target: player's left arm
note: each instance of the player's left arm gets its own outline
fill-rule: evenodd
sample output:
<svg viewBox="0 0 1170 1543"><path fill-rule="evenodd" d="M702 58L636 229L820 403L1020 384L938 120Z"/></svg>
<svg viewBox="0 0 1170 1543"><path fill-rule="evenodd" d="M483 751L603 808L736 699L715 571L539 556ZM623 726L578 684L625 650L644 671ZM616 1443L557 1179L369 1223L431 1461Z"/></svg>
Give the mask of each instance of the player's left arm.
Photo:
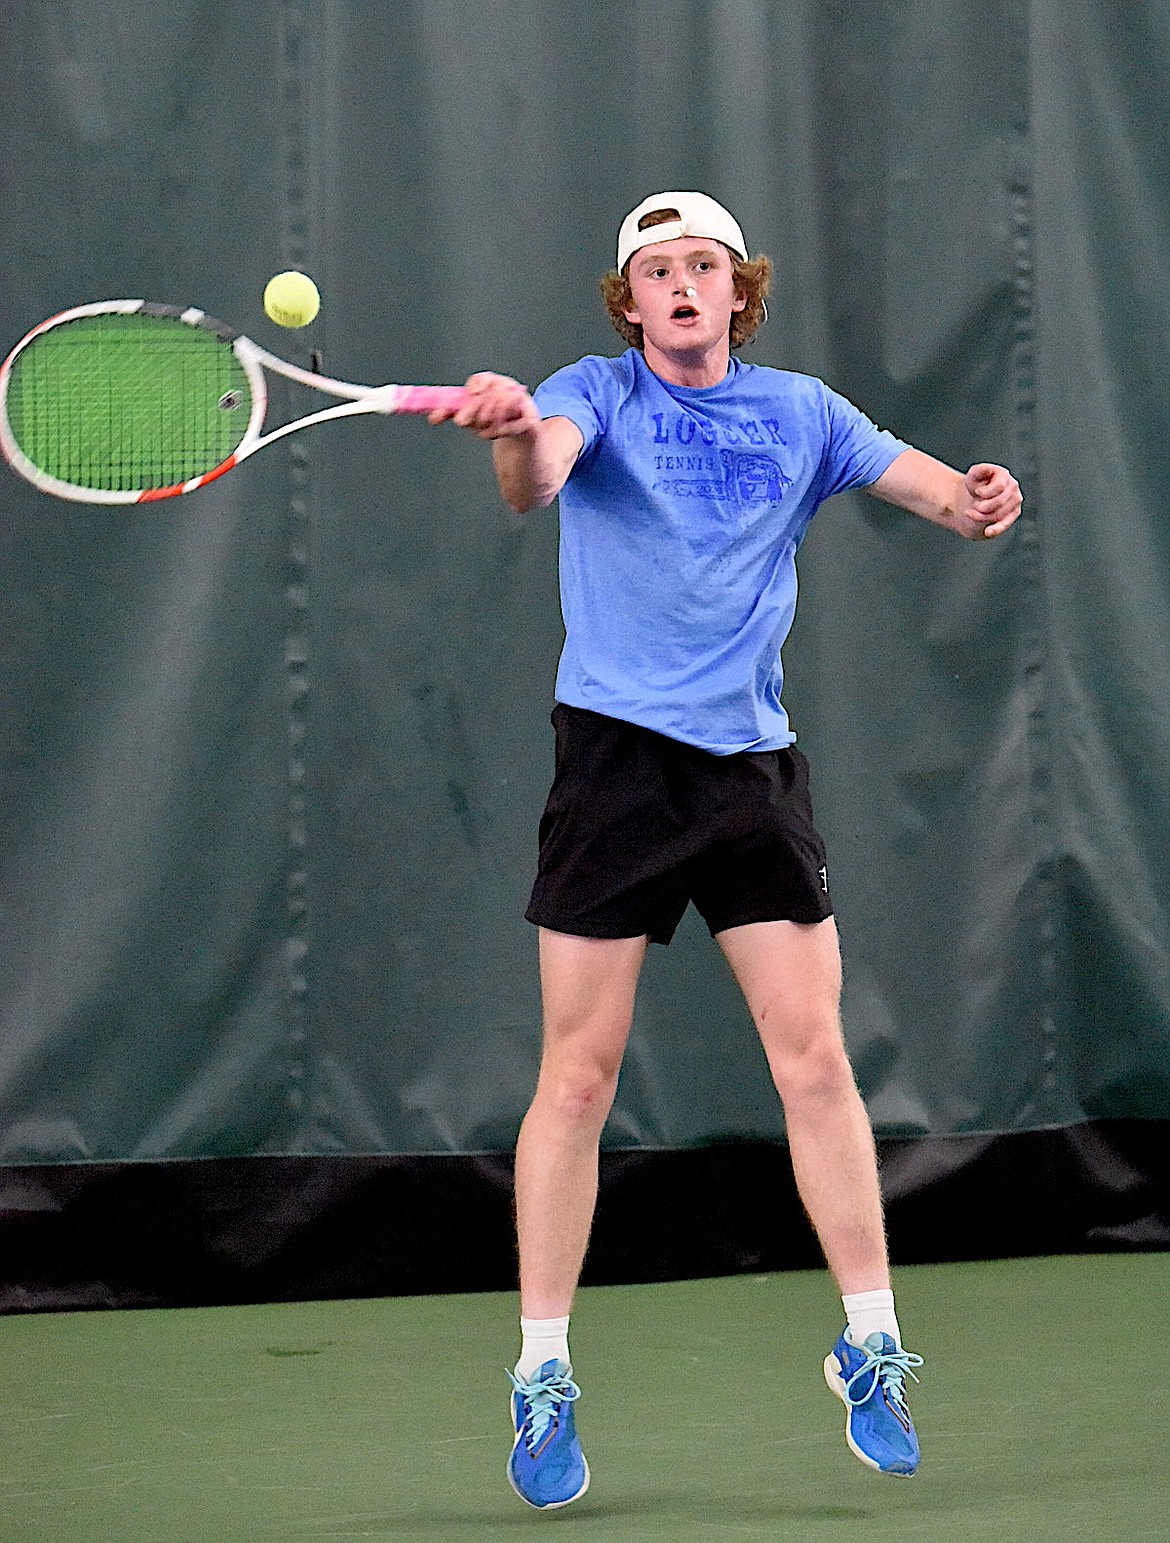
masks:
<svg viewBox="0 0 1170 1543"><path fill-rule="evenodd" d="M912 447L900 453L876 482L866 491L970 539L992 538L1009 529L1021 513L1022 495L1017 481L1005 467L979 462L963 473Z"/></svg>

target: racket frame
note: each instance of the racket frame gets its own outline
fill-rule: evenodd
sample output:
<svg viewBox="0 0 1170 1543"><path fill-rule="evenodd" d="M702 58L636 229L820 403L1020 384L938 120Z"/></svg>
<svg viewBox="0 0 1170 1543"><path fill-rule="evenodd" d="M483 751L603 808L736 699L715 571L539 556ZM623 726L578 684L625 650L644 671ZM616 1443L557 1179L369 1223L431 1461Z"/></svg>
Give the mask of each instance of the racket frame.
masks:
<svg viewBox="0 0 1170 1543"><path fill-rule="evenodd" d="M31 330L9 353L0 367L0 450L13 469L40 490L70 501L116 505L150 502L194 491L226 473L260 449L300 429L326 420L370 413L422 412L463 399L463 388L392 385L370 386L341 381L300 367L282 359L195 307L180 308L129 299L81 304L50 317ZM14 437L8 420L7 393L14 364L24 350L46 332L80 318L112 314L133 314L140 312L212 331L225 346L230 346L246 376L252 397L248 423L234 451L222 463L185 482L155 489L93 489L66 482L40 469L27 457ZM345 399L342 403L282 424L265 435L261 432L269 398L265 371Z"/></svg>

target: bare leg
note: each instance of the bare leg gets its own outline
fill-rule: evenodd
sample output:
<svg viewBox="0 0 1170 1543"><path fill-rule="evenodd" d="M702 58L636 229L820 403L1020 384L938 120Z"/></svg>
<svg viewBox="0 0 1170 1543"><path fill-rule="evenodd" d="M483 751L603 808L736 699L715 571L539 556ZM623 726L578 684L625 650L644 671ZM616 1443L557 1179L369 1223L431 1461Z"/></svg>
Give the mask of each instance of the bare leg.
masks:
<svg viewBox="0 0 1170 1543"><path fill-rule="evenodd" d="M875 1147L869 1119L857 1089L844 1044L840 1021L841 963L835 922L831 918L814 926L774 921L729 929L718 937L754 1018L784 1110L797 1187L841 1294L888 1289L890 1281Z"/></svg>
<svg viewBox="0 0 1170 1543"><path fill-rule="evenodd" d="M540 964L544 1019L544 1043L536 1095L521 1128L516 1155L516 1201L522 1316L543 1320L568 1315L583 1262L597 1197L599 1139L612 1102L631 1024L638 977L648 944L646 937L603 941L540 930Z"/></svg>

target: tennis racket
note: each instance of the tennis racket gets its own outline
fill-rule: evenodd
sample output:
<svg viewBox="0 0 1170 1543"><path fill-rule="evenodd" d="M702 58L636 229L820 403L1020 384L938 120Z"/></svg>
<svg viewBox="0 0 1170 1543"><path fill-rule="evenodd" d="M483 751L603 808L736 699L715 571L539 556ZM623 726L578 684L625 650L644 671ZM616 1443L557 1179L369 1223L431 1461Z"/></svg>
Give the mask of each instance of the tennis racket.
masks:
<svg viewBox="0 0 1170 1543"><path fill-rule="evenodd" d="M467 395L462 387L385 385L372 387L341 382L285 362L193 307L184 310L134 299L81 305L42 322L17 344L0 367L0 448L13 469L43 491L70 500L110 505L146 502L191 492L213 481L265 446L314 423L357 414L427 413L437 408L459 408ZM266 370L347 400L261 434L268 401Z"/></svg>

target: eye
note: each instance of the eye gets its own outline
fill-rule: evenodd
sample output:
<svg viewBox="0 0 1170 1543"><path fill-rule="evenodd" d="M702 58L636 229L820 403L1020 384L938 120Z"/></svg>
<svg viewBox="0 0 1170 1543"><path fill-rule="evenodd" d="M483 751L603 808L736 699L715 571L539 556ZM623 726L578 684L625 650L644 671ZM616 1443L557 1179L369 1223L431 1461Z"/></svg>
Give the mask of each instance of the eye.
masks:
<svg viewBox="0 0 1170 1543"><path fill-rule="evenodd" d="M707 259L701 259L696 265L699 271L703 272L707 272L712 270L713 265L711 261Z"/></svg>

